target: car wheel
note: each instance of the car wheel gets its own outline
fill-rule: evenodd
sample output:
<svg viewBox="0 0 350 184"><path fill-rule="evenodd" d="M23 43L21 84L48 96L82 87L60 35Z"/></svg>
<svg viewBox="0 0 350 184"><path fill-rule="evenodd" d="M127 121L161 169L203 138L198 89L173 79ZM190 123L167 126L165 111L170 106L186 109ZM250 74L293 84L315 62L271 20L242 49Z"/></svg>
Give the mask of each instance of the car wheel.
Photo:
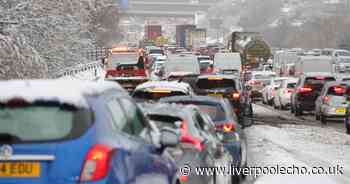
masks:
<svg viewBox="0 0 350 184"><path fill-rule="evenodd" d="M323 115L321 115L320 118L322 124L327 124L327 118Z"/></svg>
<svg viewBox="0 0 350 184"><path fill-rule="evenodd" d="M315 113L315 118L318 122L320 119L320 117L316 111Z"/></svg>
<svg viewBox="0 0 350 184"><path fill-rule="evenodd" d="M295 116L301 116L302 114L302 109L300 107L296 107L294 110L295 112Z"/></svg>

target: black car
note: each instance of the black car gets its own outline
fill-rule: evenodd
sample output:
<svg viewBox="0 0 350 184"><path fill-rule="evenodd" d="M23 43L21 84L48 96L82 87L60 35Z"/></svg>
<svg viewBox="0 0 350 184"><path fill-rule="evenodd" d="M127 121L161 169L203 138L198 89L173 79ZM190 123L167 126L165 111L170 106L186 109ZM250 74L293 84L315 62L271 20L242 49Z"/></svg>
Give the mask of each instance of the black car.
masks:
<svg viewBox="0 0 350 184"><path fill-rule="evenodd" d="M213 122L205 117L203 113L201 113L197 106L187 106L172 104L141 104L142 108L149 119L154 122L159 129L169 128L180 132L180 143L177 148L171 148L168 150L175 160L179 169L187 165L191 166L193 169L195 166L206 167L213 167L217 166L216 164L222 163L229 164L232 162L232 158L228 151L224 148L215 130ZM186 178L179 178L179 180L184 180L189 184L205 183L209 184L214 183L231 183L231 177L227 176L217 175L210 176L206 175L201 176L199 175L192 174Z"/></svg>
<svg viewBox="0 0 350 184"><path fill-rule="evenodd" d="M324 85L327 82L336 80L334 76L332 74L328 73L308 73L300 76L294 91L293 91L291 99L291 112L295 114L295 116L299 116L303 114L303 111L311 111L315 110L315 102L318 97L319 96Z"/></svg>
<svg viewBox="0 0 350 184"><path fill-rule="evenodd" d="M160 102L173 103L186 105L195 105L204 113L208 114L215 124L217 131L222 133L223 137L222 142L225 148L229 151L233 158L234 164L237 167L245 168L247 164L247 146L246 137L244 131L241 129L250 125L249 124L241 125L239 124L235 113L233 113L231 104L227 99L204 96L177 96L175 97L162 98ZM236 181L241 179L235 176L234 178Z"/></svg>
<svg viewBox="0 0 350 184"><path fill-rule="evenodd" d="M194 91L195 89L196 94L201 95L205 95L222 98L227 98L231 103L233 107L234 111L237 115L240 121L246 121L245 117L252 117L253 111L251 101L248 93L244 88L238 76L228 75L204 75L198 77Z"/></svg>

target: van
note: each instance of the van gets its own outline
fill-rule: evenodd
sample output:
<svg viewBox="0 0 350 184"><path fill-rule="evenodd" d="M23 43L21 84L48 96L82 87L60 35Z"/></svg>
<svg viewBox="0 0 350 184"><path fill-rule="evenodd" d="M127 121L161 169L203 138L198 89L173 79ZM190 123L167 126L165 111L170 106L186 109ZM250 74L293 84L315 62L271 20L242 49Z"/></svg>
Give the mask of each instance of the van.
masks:
<svg viewBox="0 0 350 184"><path fill-rule="evenodd" d="M295 68L295 75L298 76L308 73L317 72L333 73L334 72L333 67L333 61L332 57L326 56L301 56L296 63Z"/></svg>
<svg viewBox="0 0 350 184"><path fill-rule="evenodd" d="M214 59L214 69L216 72L223 73L223 74L228 73L232 74L232 73L236 74L240 74L241 70L242 63L240 53L216 53Z"/></svg>

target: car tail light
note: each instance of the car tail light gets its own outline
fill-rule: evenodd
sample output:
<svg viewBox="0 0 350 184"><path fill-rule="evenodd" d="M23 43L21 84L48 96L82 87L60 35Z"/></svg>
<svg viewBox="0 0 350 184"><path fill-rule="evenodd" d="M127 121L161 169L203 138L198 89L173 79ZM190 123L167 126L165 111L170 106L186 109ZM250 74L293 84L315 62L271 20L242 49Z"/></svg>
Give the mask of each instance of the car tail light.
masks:
<svg viewBox="0 0 350 184"><path fill-rule="evenodd" d="M225 132L231 132L235 131L235 127L236 128L234 123L225 123L223 124L217 125L216 128Z"/></svg>
<svg viewBox="0 0 350 184"><path fill-rule="evenodd" d="M339 86L335 86L334 88L334 92L337 94L344 94L346 91L347 90L343 87Z"/></svg>
<svg viewBox="0 0 350 184"><path fill-rule="evenodd" d="M301 93L311 92L312 90L312 88L308 87L302 87L297 90Z"/></svg>
<svg viewBox="0 0 350 184"><path fill-rule="evenodd" d="M101 179L107 176L110 163L112 149L109 146L100 144L95 144L89 151L86 157L80 178L81 181L96 181Z"/></svg>
<svg viewBox="0 0 350 184"><path fill-rule="evenodd" d="M232 94L232 98L235 100L239 100L240 96L240 93L236 93L238 92Z"/></svg>

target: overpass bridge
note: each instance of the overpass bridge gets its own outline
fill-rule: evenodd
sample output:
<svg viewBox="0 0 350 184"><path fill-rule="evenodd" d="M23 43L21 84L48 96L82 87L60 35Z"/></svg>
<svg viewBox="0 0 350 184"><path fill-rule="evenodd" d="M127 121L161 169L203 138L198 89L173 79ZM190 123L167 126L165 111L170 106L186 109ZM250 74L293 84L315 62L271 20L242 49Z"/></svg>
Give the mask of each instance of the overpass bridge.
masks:
<svg viewBox="0 0 350 184"><path fill-rule="evenodd" d="M197 12L205 12L214 4L219 0L129 0L129 4L128 9L122 11L123 15L127 16L144 17L180 17L193 18Z"/></svg>

